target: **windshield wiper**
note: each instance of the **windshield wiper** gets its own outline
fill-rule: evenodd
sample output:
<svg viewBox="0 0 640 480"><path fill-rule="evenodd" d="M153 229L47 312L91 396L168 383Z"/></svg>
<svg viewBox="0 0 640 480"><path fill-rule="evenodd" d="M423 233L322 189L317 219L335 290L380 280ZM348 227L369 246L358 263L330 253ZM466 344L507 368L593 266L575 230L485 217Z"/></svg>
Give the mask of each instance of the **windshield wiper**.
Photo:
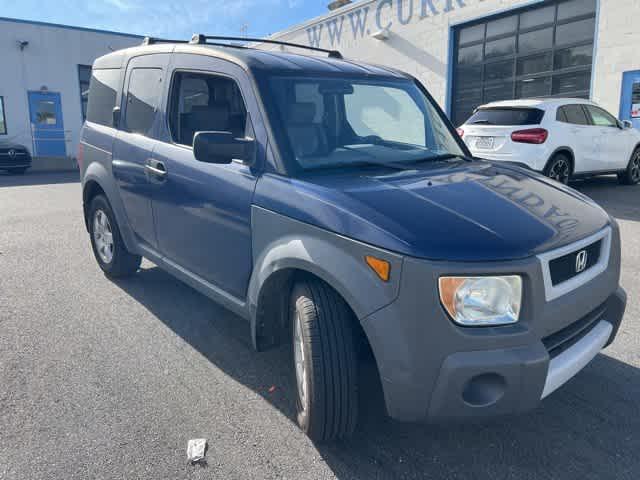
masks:
<svg viewBox="0 0 640 480"><path fill-rule="evenodd" d="M493 123L488 120L478 120L470 123L473 125L481 125L479 124L488 125L493 125Z"/></svg>
<svg viewBox="0 0 640 480"><path fill-rule="evenodd" d="M441 161L448 160L456 158L461 158L467 160L465 156L457 154L449 153L444 153L446 154L441 154L417 159L403 162L413 164L431 161Z"/></svg>
<svg viewBox="0 0 640 480"><path fill-rule="evenodd" d="M389 162L381 162L370 160L359 160L351 165L358 166L374 166L390 168L397 170L403 171L408 169L407 167L402 165L402 162L397 162L393 163Z"/></svg>

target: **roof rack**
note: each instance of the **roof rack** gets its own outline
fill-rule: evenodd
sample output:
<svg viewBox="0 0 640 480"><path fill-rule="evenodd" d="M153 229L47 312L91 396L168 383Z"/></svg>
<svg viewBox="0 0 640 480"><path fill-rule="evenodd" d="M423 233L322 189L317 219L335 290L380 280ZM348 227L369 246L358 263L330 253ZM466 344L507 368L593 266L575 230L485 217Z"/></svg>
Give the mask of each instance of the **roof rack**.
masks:
<svg viewBox="0 0 640 480"><path fill-rule="evenodd" d="M340 51L308 46L300 44L267 39L239 37L217 36L209 36L202 34L194 34L189 44L197 44L201 45L205 44L223 46L238 46L236 45L228 45L209 42L209 40L220 41L232 41L251 42L272 44L286 46L320 52L327 53L330 58L342 59L343 57Z"/></svg>
<svg viewBox="0 0 640 480"><path fill-rule="evenodd" d="M180 43L185 44L190 42L183 40L182 40L160 39L162 38L150 37L149 36L144 38L142 44L143 46L156 44L163 43Z"/></svg>

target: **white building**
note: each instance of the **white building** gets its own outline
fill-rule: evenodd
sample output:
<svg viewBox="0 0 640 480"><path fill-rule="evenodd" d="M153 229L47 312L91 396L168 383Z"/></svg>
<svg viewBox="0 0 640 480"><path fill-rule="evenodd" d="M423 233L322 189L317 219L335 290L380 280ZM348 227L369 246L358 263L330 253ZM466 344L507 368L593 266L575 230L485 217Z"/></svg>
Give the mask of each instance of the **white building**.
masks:
<svg viewBox="0 0 640 480"><path fill-rule="evenodd" d="M640 0L363 0L342 7L327 14L273 35L274 39L338 50L347 58L396 67L413 75L423 82L456 124L461 124L477 105L495 100L540 96L576 96L594 99L622 119L630 119L640 129L640 30L637 25L640 14Z"/></svg>
<svg viewBox="0 0 640 480"><path fill-rule="evenodd" d="M86 98L91 66L96 58L112 51L142 43L140 37L125 34L4 18L0 18L0 56L2 63L0 74L0 142L10 142L25 145L34 154L34 167L45 168L71 167L76 154L79 134L84 117Z"/></svg>

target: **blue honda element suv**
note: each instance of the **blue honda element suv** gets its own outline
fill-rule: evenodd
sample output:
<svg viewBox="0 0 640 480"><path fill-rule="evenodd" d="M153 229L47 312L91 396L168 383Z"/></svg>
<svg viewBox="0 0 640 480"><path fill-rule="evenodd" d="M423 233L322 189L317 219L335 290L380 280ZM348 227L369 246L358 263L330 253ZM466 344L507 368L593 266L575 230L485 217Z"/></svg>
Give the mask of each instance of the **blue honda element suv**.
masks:
<svg viewBox="0 0 640 480"><path fill-rule="evenodd" d="M96 261L109 278L136 274L142 256L249 321L253 344L258 351L289 343L299 426L315 441L348 436L356 427L358 411L358 368L363 357L375 360L389 416L404 421L432 421L504 415L530 410L586 366L615 337L625 310L626 296L620 286L620 237L617 223L595 203L570 188L515 166L474 159L426 88L409 75L389 68L343 60L336 51L306 55L226 44L218 38L196 35L190 43L147 39L142 46L114 52L98 59L93 66L87 116L79 152L85 219Z"/></svg>

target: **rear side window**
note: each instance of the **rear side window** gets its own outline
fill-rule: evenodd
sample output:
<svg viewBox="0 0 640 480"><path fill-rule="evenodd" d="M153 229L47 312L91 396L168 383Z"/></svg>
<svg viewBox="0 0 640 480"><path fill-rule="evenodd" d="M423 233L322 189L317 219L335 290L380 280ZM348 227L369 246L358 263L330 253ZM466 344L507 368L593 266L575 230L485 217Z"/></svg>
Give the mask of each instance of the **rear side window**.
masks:
<svg viewBox="0 0 640 480"><path fill-rule="evenodd" d="M125 124L128 131L132 133L138 133L147 135L151 129L159 103L161 91L162 70L149 68L137 68L132 70L130 74L127 95L125 117Z"/></svg>
<svg viewBox="0 0 640 480"><path fill-rule="evenodd" d="M513 126L526 125L537 125L542 121L544 114L543 110L532 108L484 108L478 110L467 120L466 124L485 125Z"/></svg>
<svg viewBox="0 0 640 480"><path fill-rule="evenodd" d="M590 124L584 111L581 105L567 105L558 109L557 118L558 121L577 125L588 125Z"/></svg>
<svg viewBox="0 0 640 480"><path fill-rule="evenodd" d="M120 69L104 69L96 70L94 69L91 76L87 112L87 121L110 127L113 126L113 110L116 105L117 92L119 88L120 80Z"/></svg>

